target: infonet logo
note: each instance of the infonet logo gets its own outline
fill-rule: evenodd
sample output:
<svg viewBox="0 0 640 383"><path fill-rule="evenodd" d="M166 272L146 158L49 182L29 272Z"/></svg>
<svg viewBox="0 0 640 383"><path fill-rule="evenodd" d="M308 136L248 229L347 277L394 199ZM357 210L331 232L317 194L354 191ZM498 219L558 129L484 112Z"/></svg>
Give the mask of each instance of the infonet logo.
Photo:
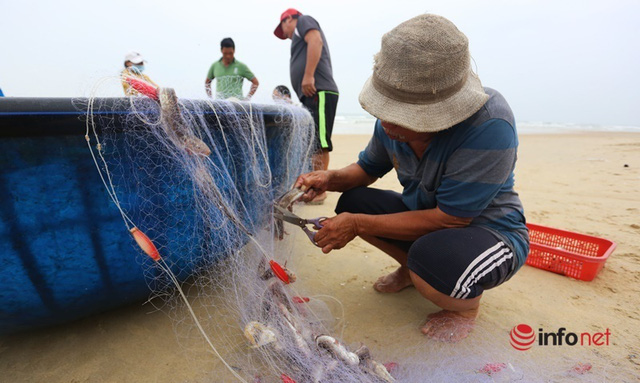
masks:
<svg viewBox="0 0 640 383"><path fill-rule="evenodd" d="M523 351L529 350L538 339L537 345L542 346L563 346L561 345L573 346L577 345L584 346L598 346L609 345L611 333L608 327L605 332L597 332L593 333L585 332L581 333L567 332L567 328L563 327L559 328L556 332L545 332L541 327L537 335L528 324L519 324L512 329L510 333L510 343L516 350Z"/></svg>
<svg viewBox="0 0 640 383"><path fill-rule="evenodd" d="M512 329L510 333L510 344L517 350L521 351L525 351L531 348L535 341L536 335L533 330L529 325L523 324L519 324Z"/></svg>

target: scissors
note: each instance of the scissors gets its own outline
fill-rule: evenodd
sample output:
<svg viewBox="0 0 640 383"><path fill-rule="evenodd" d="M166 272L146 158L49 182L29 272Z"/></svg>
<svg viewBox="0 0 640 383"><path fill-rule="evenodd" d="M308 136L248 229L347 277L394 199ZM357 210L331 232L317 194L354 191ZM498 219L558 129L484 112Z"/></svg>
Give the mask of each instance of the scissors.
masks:
<svg viewBox="0 0 640 383"><path fill-rule="evenodd" d="M307 225L313 225L314 230L318 230L323 227L322 222L329 217L320 217L312 219L304 219L291 212L285 208L278 205L274 205L274 216L275 218L301 227L313 244L316 244L315 240L315 236L318 232L312 230L307 227Z"/></svg>

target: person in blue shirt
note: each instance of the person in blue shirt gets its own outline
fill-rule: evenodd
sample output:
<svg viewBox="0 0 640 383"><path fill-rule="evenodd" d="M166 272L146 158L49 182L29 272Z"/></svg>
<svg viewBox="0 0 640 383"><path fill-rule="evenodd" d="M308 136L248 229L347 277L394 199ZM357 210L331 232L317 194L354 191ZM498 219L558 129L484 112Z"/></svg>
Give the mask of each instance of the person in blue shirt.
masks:
<svg viewBox="0 0 640 383"><path fill-rule="evenodd" d="M373 74L364 85L359 100L363 108L377 118L373 135L357 162L339 170L317 171L301 175L295 185L306 191L303 201L325 191L343 191L336 208L337 215L324 221L314 240L324 253L341 248L358 236L393 257L399 264L398 269L376 280L373 288L382 293L393 293L413 285L422 296L442 309L429 315L421 330L426 335L445 341L457 341L467 336L473 327L483 292L510 279L525 262L530 247L522 204L514 188L514 173L518 142L513 113L503 96L495 90L483 87L479 79L471 70L467 37L448 20L440 16L425 14L406 21L383 36L380 52L375 56ZM393 168L403 188L402 193L368 187Z"/></svg>

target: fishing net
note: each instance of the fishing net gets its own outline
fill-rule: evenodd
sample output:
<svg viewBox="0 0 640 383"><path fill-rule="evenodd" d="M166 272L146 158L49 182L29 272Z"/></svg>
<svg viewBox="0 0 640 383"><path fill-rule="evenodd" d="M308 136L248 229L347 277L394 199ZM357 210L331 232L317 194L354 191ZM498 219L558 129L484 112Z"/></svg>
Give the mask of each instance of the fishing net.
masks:
<svg viewBox="0 0 640 383"><path fill-rule="evenodd" d="M237 75L229 75L216 78L215 81L216 82L215 87L213 90L214 98L219 99L228 99L232 98L240 100L244 98L245 94L243 91L243 85L245 81L244 77ZM251 85L251 81L246 80L249 85Z"/></svg>
<svg viewBox="0 0 640 383"><path fill-rule="evenodd" d="M176 322L192 324L177 330L181 338L201 337L238 380L245 381L255 375L280 377L293 374L301 381L345 381L344 376L353 376L349 381L362 381L372 374L388 374L384 368L368 357L365 363L331 337L331 316L323 304L306 304L305 293L294 288L295 275L285 268L292 251L290 243L278 241L284 234L282 225L275 222L272 215L273 203L290 188L298 175L308 170L313 138L313 121L308 111L283 103L271 108L272 126L265 126L265 111L248 103L179 101L171 89L161 89L152 95L156 99L131 98L130 113L124 117L124 129L117 129L94 112L102 107L91 101L87 139L104 184L133 238L148 257L142 264L151 289ZM243 352L228 355L241 342Z"/></svg>
<svg viewBox="0 0 640 383"><path fill-rule="evenodd" d="M264 106L228 101L179 101L171 89L153 90L156 99L139 97L128 99L130 112L121 116L121 124L101 117L99 99L91 100L88 106L87 140L105 187L140 249L139 260L155 299L150 301L173 318L175 333L192 360L210 359L208 370L203 372L206 381L276 382L368 382L587 381L603 381L619 375L605 359L594 355L592 350L554 355L553 368L540 370L540 361L551 361L542 347L527 353L514 350L508 343L508 333L491 326L491 317L480 324L465 341L455 344L432 341L418 333L415 323L396 325L366 336L368 345L363 344L367 328L345 335L344 309L337 299L310 290L304 279L295 277L296 268L301 267L299 241L272 214L273 205L291 188L297 176L309 170L313 138L313 120L307 111L286 103ZM302 274L309 278L320 277L307 271ZM285 206L296 210L300 207L286 202Z"/></svg>

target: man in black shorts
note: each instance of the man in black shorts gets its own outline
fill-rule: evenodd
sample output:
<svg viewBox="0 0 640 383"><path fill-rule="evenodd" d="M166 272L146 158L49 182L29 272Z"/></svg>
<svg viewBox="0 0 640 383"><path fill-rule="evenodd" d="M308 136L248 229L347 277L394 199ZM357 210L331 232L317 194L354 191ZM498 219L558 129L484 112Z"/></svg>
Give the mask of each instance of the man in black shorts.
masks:
<svg viewBox="0 0 640 383"><path fill-rule="evenodd" d="M318 193L329 191L343 192L336 208L337 216L326 219L314 239L324 253L341 248L358 236L398 261L398 270L378 278L373 287L381 293L394 293L412 285L425 298L442 309L429 314L421 330L427 336L446 341L458 341L468 335L478 314L483 293L509 280L526 261L529 244L522 203L514 189L514 171L517 155L518 140L514 116L506 100L498 91L483 86L471 67L467 38L448 20L440 16L425 14L406 21L383 36L380 52L376 55L373 74L365 84L359 98L362 108L378 118L370 142L360 154L357 162L341 169L311 172L300 176L295 185L307 191L302 200L310 200ZM403 188L402 193L368 187L376 180L394 169Z"/></svg>
<svg viewBox="0 0 640 383"><path fill-rule="evenodd" d="M314 119L316 131L316 148L313 160L314 170L328 170L329 154L332 150L331 135L339 96L337 86L333 78L331 59L327 41L317 21L312 17L291 8L282 13L279 23L274 32L279 39L292 39L291 49L290 70L291 83L302 104L310 111ZM326 199L326 192L314 197L313 203L320 203Z"/></svg>

